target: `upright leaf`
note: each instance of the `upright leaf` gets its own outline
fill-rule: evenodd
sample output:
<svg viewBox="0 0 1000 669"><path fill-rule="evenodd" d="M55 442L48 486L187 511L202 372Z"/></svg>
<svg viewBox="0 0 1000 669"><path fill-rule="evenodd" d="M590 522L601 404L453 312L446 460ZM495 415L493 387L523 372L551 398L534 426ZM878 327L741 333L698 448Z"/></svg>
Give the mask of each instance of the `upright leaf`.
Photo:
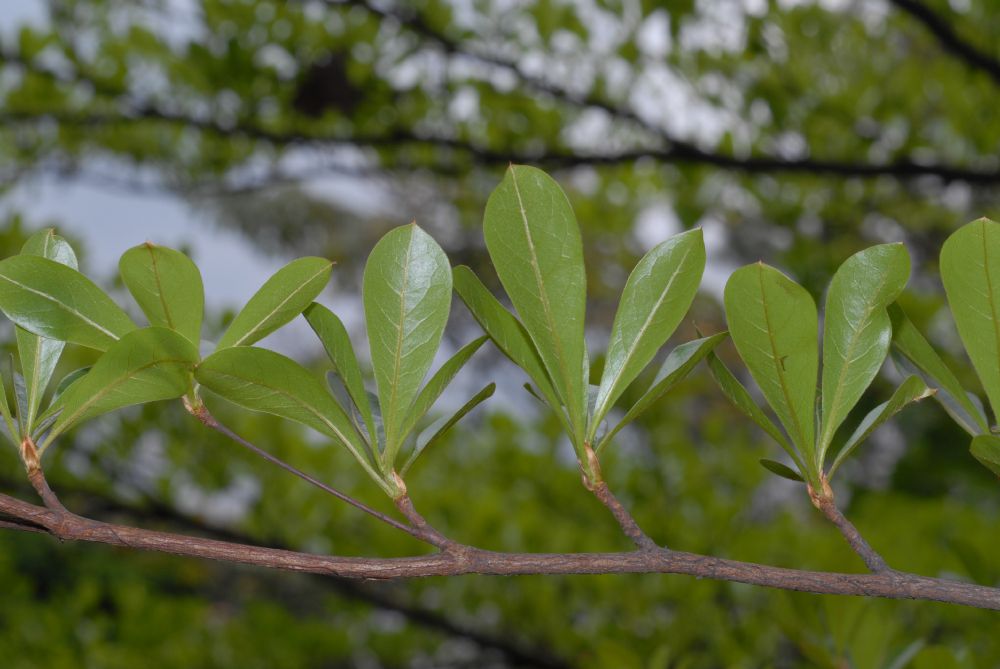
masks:
<svg viewBox="0 0 1000 669"><path fill-rule="evenodd" d="M403 439L401 431L406 415L435 356L449 315L452 287L451 270L446 256L434 240L414 223L396 228L385 235L374 248L366 264L363 280L363 299L373 367L386 434L386 462L391 462Z"/></svg>
<svg viewBox="0 0 1000 669"><path fill-rule="evenodd" d="M136 327L125 312L88 278L72 268L46 258L28 255L18 255L0 261L0 308L14 323L39 336L73 343L103 351Z"/></svg>
<svg viewBox="0 0 1000 669"><path fill-rule="evenodd" d="M575 217L565 194L553 179L539 169L523 166L511 166L500 184L489 198L484 217L484 231L487 248L500 279L535 346L561 399L567 408L575 439L584 437L586 406L586 351L584 337L586 286L581 238Z"/></svg>
<svg viewBox="0 0 1000 669"><path fill-rule="evenodd" d="M910 268L909 256L903 244L883 244L860 251L843 263L833 278L827 295L824 322L822 390L822 434L820 440L821 458L838 428L881 368L889 349L892 334L891 321L886 309L902 291L908 279Z"/></svg>
<svg viewBox="0 0 1000 669"><path fill-rule="evenodd" d="M177 331L196 345L200 344L202 323L204 312L204 290L200 270L184 253L148 242L124 252L119 263L120 274L124 283L152 325L168 328Z"/></svg>
<svg viewBox="0 0 1000 669"><path fill-rule="evenodd" d="M842 447L829 470L829 477L833 474L846 457L852 452L880 426L909 404L921 400L934 394L934 390L927 387L918 376L910 376L898 387L889 400L877 406L868 413Z"/></svg>
<svg viewBox="0 0 1000 669"><path fill-rule="evenodd" d="M12 442L16 443L19 437L17 428L13 419L8 402L5 384L3 380L4 375L0 372L0 413L8 430L9 436Z"/></svg>
<svg viewBox="0 0 1000 669"><path fill-rule="evenodd" d="M613 324L603 373L587 437L592 440L598 425L627 387L645 367L674 331L688 309L698 290L705 264L705 251L701 229L695 229L668 239L647 253L638 263L627 281Z"/></svg>
<svg viewBox="0 0 1000 669"><path fill-rule="evenodd" d="M428 427L426 431L418 439L411 454L407 459L400 472L401 475L405 475L419 457L423 453L432 445L438 441L459 421L481 403L493 395L496 387L495 383L490 383L478 392L453 414L449 417L444 418Z"/></svg>
<svg viewBox="0 0 1000 669"><path fill-rule="evenodd" d="M960 335L988 397L994 416L1000 415L1000 224L984 218L965 225L949 237L942 247L940 259L940 273L954 318Z"/></svg>
<svg viewBox="0 0 1000 669"><path fill-rule="evenodd" d="M371 407L358 361L346 329L342 322L332 311L317 303L313 303L302 313L322 343L338 375L342 381L352 402L358 409L370 438L372 444L377 444L377 436Z"/></svg>
<svg viewBox="0 0 1000 669"><path fill-rule="evenodd" d="M895 303L888 308L893 330L893 346L903 359L896 358L896 363L904 374L919 374L928 386L937 390L935 397L959 425L973 435L989 432L989 424L981 407L974 403L953 373L930 344L913 324L899 305Z"/></svg>
<svg viewBox="0 0 1000 669"><path fill-rule="evenodd" d="M26 414L20 417L26 434L33 429L37 412L46 389L65 346L65 342L38 336L16 325L16 336L22 371L26 386ZM65 239L55 234L52 228L40 231L28 239L21 250L21 254L43 257L74 269L78 269L78 262L74 250Z"/></svg>
<svg viewBox="0 0 1000 669"><path fill-rule="evenodd" d="M333 263L325 259L316 257L305 257L292 261L269 278L237 315L218 343L217 350L235 346L249 346L288 323L301 313L322 291L329 281Z"/></svg>
<svg viewBox="0 0 1000 669"><path fill-rule="evenodd" d="M738 269L727 282L724 299L732 339L745 364L794 442L803 453L814 454L814 408L818 370L817 315L815 303L806 290L772 267L759 263Z"/></svg>
<svg viewBox="0 0 1000 669"><path fill-rule="evenodd" d="M114 343L86 374L68 387L52 405L51 414L59 414L43 445L43 449L65 430L81 422L102 414L131 405L176 398L185 394L191 386L193 369L198 359L198 352L194 344L174 331L157 327L148 327L130 332Z"/></svg>
<svg viewBox="0 0 1000 669"><path fill-rule="evenodd" d="M232 347L214 353L206 358L197 366L195 377L200 384L229 401L250 410L272 414L301 423L335 440L345 447L377 481L379 477L362 454L364 447L348 416L316 376L291 359L269 350L250 347Z"/></svg>

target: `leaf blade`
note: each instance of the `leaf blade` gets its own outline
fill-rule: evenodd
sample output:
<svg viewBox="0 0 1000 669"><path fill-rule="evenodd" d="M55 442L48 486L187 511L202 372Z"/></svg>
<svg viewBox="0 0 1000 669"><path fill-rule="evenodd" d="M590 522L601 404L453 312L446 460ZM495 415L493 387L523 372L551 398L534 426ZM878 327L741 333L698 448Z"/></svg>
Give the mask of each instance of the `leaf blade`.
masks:
<svg viewBox="0 0 1000 669"><path fill-rule="evenodd" d="M201 339L201 327L204 315L204 287L199 269L186 255L176 250L147 242L126 251L119 260L119 273L125 285L152 325L175 330L197 346Z"/></svg>
<svg viewBox="0 0 1000 669"><path fill-rule="evenodd" d="M588 435L592 439L600 422L628 386L646 366L675 330L696 295L705 266L705 250L701 229L696 229L675 236L656 246L639 261L627 280L613 324L604 369Z"/></svg>
<svg viewBox="0 0 1000 669"><path fill-rule="evenodd" d="M326 259L315 257L304 257L292 261L272 275L252 297L238 314L218 342L216 350L237 346L249 346L291 321L313 302L326 286L331 275L333 263Z"/></svg>
<svg viewBox="0 0 1000 669"><path fill-rule="evenodd" d="M478 392L436 429L426 441L416 444L413 451L402 468L401 474L405 475L415 462L428 448L439 440L456 424L466 415L495 393L496 383L490 383Z"/></svg>
<svg viewBox="0 0 1000 669"><path fill-rule="evenodd" d="M994 435L988 434L986 435L978 435L974 437L970 446L970 453L984 466L1000 478L1000 438Z"/></svg>

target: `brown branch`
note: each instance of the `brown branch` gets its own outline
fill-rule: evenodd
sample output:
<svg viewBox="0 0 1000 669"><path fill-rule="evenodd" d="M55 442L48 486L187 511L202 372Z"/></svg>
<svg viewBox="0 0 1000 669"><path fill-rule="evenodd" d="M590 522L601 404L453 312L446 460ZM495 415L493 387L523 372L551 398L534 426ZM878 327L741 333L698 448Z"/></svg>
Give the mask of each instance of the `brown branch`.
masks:
<svg viewBox="0 0 1000 669"><path fill-rule="evenodd" d="M864 538L853 524L847 519L836 505L832 491L825 477L821 480L822 492L815 491L811 485L807 486L809 495L813 505L823 513L825 517L835 525L853 550L862 559L869 571L875 574L892 572L884 559Z"/></svg>
<svg viewBox="0 0 1000 669"><path fill-rule="evenodd" d="M472 574L505 575L672 573L812 593L937 601L1000 611L1000 588L990 587L894 571L872 574L829 573L781 568L676 551L636 551L621 553L536 554L492 552L469 547L460 553L442 552L431 555L399 558L375 558L324 556L211 540L104 523L34 505L0 493L0 513L44 528L58 539L91 542L285 570L351 578L384 580Z"/></svg>
<svg viewBox="0 0 1000 669"><path fill-rule="evenodd" d="M1000 60L963 39L944 17L938 14L932 9L918 0L889 0L893 5L920 23L934 36L945 51L955 56L973 68L987 74L995 84L1000 85Z"/></svg>
<svg viewBox="0 0 1000 669"><path fill-rule="evenodd" d="M661 549L652 539L648 537L628 511L611 491L602 475L600 462L596 454L589 444L584 444L584 451L588 461L586 469L580 462L581 470L581 479L584 487L591 491L597 499L609 509L622 531L634 544L639 550L648 551L653 551Z"/></svg>

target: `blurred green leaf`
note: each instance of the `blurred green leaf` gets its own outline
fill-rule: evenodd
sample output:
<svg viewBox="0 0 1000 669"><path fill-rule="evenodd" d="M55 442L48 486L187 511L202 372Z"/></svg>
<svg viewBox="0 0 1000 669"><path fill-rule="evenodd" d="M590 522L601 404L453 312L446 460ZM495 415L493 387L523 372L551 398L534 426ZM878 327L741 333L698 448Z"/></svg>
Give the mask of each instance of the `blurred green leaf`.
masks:
<svg viewBox="0 0 1000 669"><path fill-rule="evenodd" d="M1000 437L993 435L978 435L973 438L970 449L971 454L982 464L996 475L1000 477Z"/></svg>
<svg viewBox="0 0 1000 669"><path fill-rule="evenodd" d="M824 316L821 429L819 461L823 461L825 453L837 430L879 371L889 350L892 334L891 321L886 309L902 291L909 277L910 261L906 248L899 243L877 245L858 252L844 262L833 277L827 296Z"/></svg>
<svg viewBox="0 0 1000 669"><path fill-rule="evenodd" d="M725 291L725 306L732 339L744 362L796 445L811 460L815 461L814 424L814 410L818 369L817 316L815 304L807 291L777 270L761 262L738 269L729 279Z"/></svg>
<svg viewBox="0 0 1000 669"><path fill-rule="evenodd" d="M150 325L164 327L177 331L198 347L201 340L201 327L204 314L204 290L200 270L184 253L148 242L125 251L120 260L119 267L121 278L149 321Z"/></svg>
<svg viewBox="0 0 1000 669"><path fill-rule="evenodd" d="M629 276L613 323L600 387L588 432L588 440L593 441L598 426L612 406L669 338L689 308L699 287L705 264L705 251L701 228L672 237L648 252L639 262Z"/></svg>
<svg viewBox="0 0 1000 669"><path fill-rule="evenodd" d="M268 279L237 315L217 344L217 350L235 346L247 346L258 341L294 319L320 294L327 284L331 274L333 263L325 259L316 257L304 257L290 262Z"/></svg>
<svg viewBox="0 0 1000 669"><path fill-rule="evenodd" d="M16 324L39 336L73 343L103 351L136 327L127 315L99 287L78 271L49 259L28 255L19 255L0 261L0 309Z"/></svg>
<svg viewBox="0 0 1000 669"><path fill-rule="evenodd" d="M511 165L502 182L489 197L484 217L484 231L487 248L498 275L536 348L554 386L566 407L573 430L571 434L577 447L581 447L585 430L587 370L584 331L586 287L582 245L579 229L571 207L560 186L549 176L537 168Z"/></svg>
<svg viewBox="0 0 1000 669"><path fill-rule="evenodd" d="M391 230L375 245L366 264L363 281L363 301L372 359L386 435L385 462L390 467L405 436L402 432L407 413L436 354L450 310L452 279L447 257L434 240L414 223Z"/></svg>

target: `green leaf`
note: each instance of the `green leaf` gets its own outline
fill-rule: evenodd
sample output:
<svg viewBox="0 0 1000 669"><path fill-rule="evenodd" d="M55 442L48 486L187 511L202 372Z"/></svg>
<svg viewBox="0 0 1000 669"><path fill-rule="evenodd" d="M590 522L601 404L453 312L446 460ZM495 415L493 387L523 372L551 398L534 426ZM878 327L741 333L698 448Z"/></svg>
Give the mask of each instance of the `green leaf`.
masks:
<svg viewBox="0 0 1000 669"><path fill-rule="evenodd" d="M579 229L569 202L559 185L541 170L525 166L510 166L502 182L489 197L484 218L484 231L487 248L500 279L536 348L568 413L576 446L580 447L584 437L586 409L586 350L584 338L586 287L582 245Z"/></svg>
<svg viewBox="0 0 1000 669"><path fill-rule="evenodd" d="M798 482L805 482L800 474L786 465L776 461L768 459L760 459L759 462L764 468L777 475L783 478Z"/></svg>
<svg viewBox="0 0 1000 669"><path fill-rule="evenodd" d="M466 363L489 337L481 337L466 345L453 355L431 378L414 400L407 415L400 432L401 439L405 439L408 434L416 427L420 419L424 417L443 392Z"/></svg>
<svg viewBox="0 0 1000 669"><path fill-rule="evenodd" d="M821 435L819 460L821 461L836 431L873 380L881 367L889 350L892 334L891 321L886 309L903 290L910 274L910 260L906 248L899 243L878 245L858 252L842 264L831 281L824 314Z"/></svg>
<svg viewBox="0 0 1000 669"><path fill-rule="evenodd" d="M854 450L878 428L909 404L921 400L934 394L934 390L930 388L917 376L911 376L906 378L893 394L890 399L871 410L864 418L840 450L829 470L828 477L832 477L833 474L846 457Z"/></svg>
<svg viewBox="0 0 1000 669"><path fill-rule="evenodd" d="M414 449L401 470L401 475L405 475L410 468L422 453L439 440L460 420L477 406L494 394L496 383L490 383L476 394L451 416L438 425L433 425L426 431L430 436L425 438L422 434L415 445Z"/></svg>
<svg viewBox="0 0 1000 669"><path fill-rule="evenodd" d="M639 416L689 374L700 361L710 354L713 349L727 336L726 331L679 345L667 356L650 387L628 411L618 424L603 437L595 450L598 452L605 447L620 430Z"/></svg>
<svg viewBox="0 0 1000 669"><path fill-rule="evenodd" d="M302 313L322 343L332 363L337 374L343 382L350 398L360 414L370 438L370 444L378 445L378 437L360 366L346 329L342 322L332 311L317 303L313 303Z"/></svg>
<svg viewBox="0 0 1000 669"><path fill-rule="evenodd" d="M935 397L956 422L973 436L989 432L989 424L981 407L974 403L959 381L930 344L913 324L899 305L894 303L887 309L892 320L893 336L893 347L904 360L894 358L897 365L904 374L919 374L928 386L937 390Z"/></svg>
<svg viewBox="0 0 1000 669"><path fill-rule="evenodd" d="M78 269L78 261L74 250L67 240L56 234L53 228L47 228L39 231L33 235L26 241L21 250L21 254L44 257L76 270Z"/></svg>
<svg viewBox="0 0 1000 669"><path fill-rule="evenodd" d="M39 336L73 343L103 351L136 327L128 317L105 293L86 277L74 269L45 258L28 255L18 255L0 261L0 308L14 323Z"/></svg>
<svg viewBox="0 0 1000 669"><path fill-rule="evenodd" d="M204 312L204 289L201 275L196 265L184 254L176 250L147 242L139 246L131 248L122 255L119 264L121 278L149 321L150 325L164 327L177 331L197 346L201 339L201 328Z"/></svg>
<svg viewBox="0 0 1000 669"><path fill-rule="evenodd" d="M217 350L235 346L247 346L258 341L294 319L320 294L329 281L333 263L325 259L316 257L305 257L292 261L269 278L237 315L218 343Z"/></svg>
<svg viewBox="0 0 1000 669"><path fill-rule="evenodd" d="M60 434L69 428L93 417L127 406L180 397L191 388L192 371L198 359L198 351L191 342L174 331L156 326L133 331L125 335L102 355L88 373L68 387L52 405L52 414L58 412L59 416L42 446L43 450Z"/></svg>
<svg viewBox="0 0 1000 669"><path fill-rule="evenodd" d="M718 357L713 352L707 356L707 362L710 372L722 391L734 406L752 420L781 446L795 462L800 470L804 469L801 457L790 444L780 429L756 403L747 390Z"/></svg>
<svg viewBox="0 0 1000 669"><path fill-rule="evenodd" d="M65 347L65 342L54 339L40 337L20 327L15 327L19 355L26 388L25 405L25 413L19 416L25 434L29 434L34 428L36 416L43 396ZM28 239L22 248L21 254L46 258L76 270L78 263L75 253L68 242L55 234L53 229L49 228L40 231Z"/></svg>
<svg viewBox="0 0 1000 669"><path fill-rule="evenodd" d="M272 414L303 424L333 439L348 449L376 481L382 480L362 454L364 447L348 416L318 378L296 362L273 351L250 347L231 347L216 352L204 359L196 368L195 377L200 384L229 401L250 410Z"/></svg>
<svg viewBox="0 0 1000 669"><path fill-rule="evenodd" d="M453 272L455 290L479 324L501 352L528 374L549 406L559 417L564 427L569 431L570 427L561 403L534 345L521 323L492 295L470 268L458 265Z"/></svg>
<svg viewBox="0 0 1000 669"><path fill-rule="evenodd" d="M705 251L701 229L696 229L673 237L654 248L641 259L629 277L612 327L606 359L594 410L588 432L588 440L592 441L598 426L612 406L672 334L689 308L697 292L705 265Z"/></svg>
<svg viewBox="0 0 1000 669"><path fill-rule="evenodd" d="M363 280L363 301L374 372L386 434L385 463L391 463L404 438L402 431L407 413L436 354L450 310L452 283L450 266L444 252L431 237L414 223L390 230L376 245L366 264Z"/></svg>
<svg viewBox="0 0 1000 669"><path fill-rule="evenodd" d="M960 335L988 397L994 416L1000 415L1000 225L987 219L980 219L962 227L946 240L941 250L940 271L949 303Z"/></svg>
<svg viewBox="0 0 1000 669"><path fill-rule="evenodd" d="M973 438L970 449L970 453L982 464L996 475L1000 477L1000 438L993 435L978 435Z"/></svg>
<svg viewBox="0 0 1000 669"><path fill-rule="evenodd" d="M817 314L814 301L806 290L777 270L761 262L738 269L726 284L724 301L732 339L741 357L766 398L800 451L815 456L814 444L816 384L818 372Z"/></svg>
<svg viewBox="0 0 1000 669"><path fill-rule="evenodd" d="M11 441L15 443L18 438L18 430L13 419L8 402L5 384L3 378L3 374L0 372L0 413L7 427Z"/></svg>

